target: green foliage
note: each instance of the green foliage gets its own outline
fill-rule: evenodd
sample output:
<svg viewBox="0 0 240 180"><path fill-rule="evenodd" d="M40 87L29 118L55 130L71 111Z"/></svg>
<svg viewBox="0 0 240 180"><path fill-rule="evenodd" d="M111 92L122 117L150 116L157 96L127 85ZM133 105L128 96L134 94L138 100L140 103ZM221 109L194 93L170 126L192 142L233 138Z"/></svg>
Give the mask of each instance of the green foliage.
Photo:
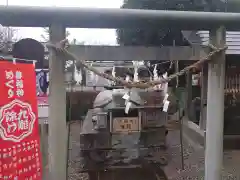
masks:
<svg viewBox="0 0 240 180"><path fill-rule="evenodd" d="M146 29L117 29L117 40L120 45L137 45L154 46L169 45L173 45L173 40L177 40L176 45L183 45L183 38L181 33L181 29L175 27L171 29L163 24L161 29L156 29L150 27L146 27ZM233 8L231 6L225 3L221 0L124 0L124 3L121 8L128 9L141 9L164 10L171 10L192 11L226 11Z"/></svg>

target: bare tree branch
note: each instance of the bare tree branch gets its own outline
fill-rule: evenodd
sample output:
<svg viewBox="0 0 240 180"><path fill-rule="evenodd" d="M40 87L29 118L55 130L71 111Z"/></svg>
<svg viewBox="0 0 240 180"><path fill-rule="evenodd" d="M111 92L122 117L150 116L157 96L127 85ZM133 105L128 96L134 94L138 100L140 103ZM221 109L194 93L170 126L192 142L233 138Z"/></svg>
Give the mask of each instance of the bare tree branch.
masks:
<svg viewBox="0 0 240 180"><path fill-rule="evenodd" d="M8 27L4 27L0 25L0 52L8 52L12 45L12 43L17 41L17 36L16 38L17 30L17 29L12 28Z"/></svg>

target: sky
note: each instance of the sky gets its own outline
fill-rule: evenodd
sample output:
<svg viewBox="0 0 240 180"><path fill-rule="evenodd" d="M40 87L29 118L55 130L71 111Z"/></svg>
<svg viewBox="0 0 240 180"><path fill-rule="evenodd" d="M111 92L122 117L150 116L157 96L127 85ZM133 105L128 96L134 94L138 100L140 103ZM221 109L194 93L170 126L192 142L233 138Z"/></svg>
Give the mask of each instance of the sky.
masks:
<svg viewBox="0 0 240 180"><path fill-rule="evenodd" d="M0 5L6 5L8 1L8 5L32 6L49 6L70 7L76 7L107 8L119 8L122 4L123 0L4 0L0 0ZM69 40L73 39L74 38L78 40L76 41L82 42L82 40L86 44L98 44L115 45L116 43L116 37L115 30L109 29L80 29L73 28L75 29L68 29L70 33ZM43 29L41 28L17 28L17 34L18 38L32 38L37 40L42 41L41 35L44 34Z"/></svg>

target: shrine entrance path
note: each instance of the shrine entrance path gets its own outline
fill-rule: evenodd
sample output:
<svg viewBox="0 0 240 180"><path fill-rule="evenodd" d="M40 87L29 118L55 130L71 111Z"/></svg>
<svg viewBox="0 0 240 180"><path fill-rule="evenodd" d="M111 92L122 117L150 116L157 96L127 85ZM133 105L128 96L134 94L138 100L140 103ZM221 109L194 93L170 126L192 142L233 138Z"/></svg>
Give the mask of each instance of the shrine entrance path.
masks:
<svg viewBox="0 0 240 180"><path fill-rule="evenodd" d="M194 146L186 139L184 139L184 159L185 169L181 170L180 141L179 135L179 131L170 131L168 137L168 141L169 165L165 168L165 172L166 172L170 180L202 180L204 175L204 148L200 146L198 147ZM71 124L70 142L69 153L69 161L68 176L68 180L88 180L88 175L79 173L79 153L80 145L79 141L80 123L81 122L77 121ZM224 152L224 167L222 173L223 180L240 180L240 151L235 151L228 151Z"/></svg>

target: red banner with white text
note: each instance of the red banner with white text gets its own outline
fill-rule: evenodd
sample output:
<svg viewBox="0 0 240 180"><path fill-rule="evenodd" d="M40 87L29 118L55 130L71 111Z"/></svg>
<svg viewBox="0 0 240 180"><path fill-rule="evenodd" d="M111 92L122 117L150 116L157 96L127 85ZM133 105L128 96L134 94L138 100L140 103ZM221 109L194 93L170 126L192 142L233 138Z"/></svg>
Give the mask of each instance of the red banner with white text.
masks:
<svg viewBox="0 0 240 180"><path fill-rule="evenodd" d="M17 180L42 180L41 154L40 151L40 140L38 128L37 99L36 96L36 78L34 66L33 64L16 63L5 61L0 61L0 179Z"/></svg>

